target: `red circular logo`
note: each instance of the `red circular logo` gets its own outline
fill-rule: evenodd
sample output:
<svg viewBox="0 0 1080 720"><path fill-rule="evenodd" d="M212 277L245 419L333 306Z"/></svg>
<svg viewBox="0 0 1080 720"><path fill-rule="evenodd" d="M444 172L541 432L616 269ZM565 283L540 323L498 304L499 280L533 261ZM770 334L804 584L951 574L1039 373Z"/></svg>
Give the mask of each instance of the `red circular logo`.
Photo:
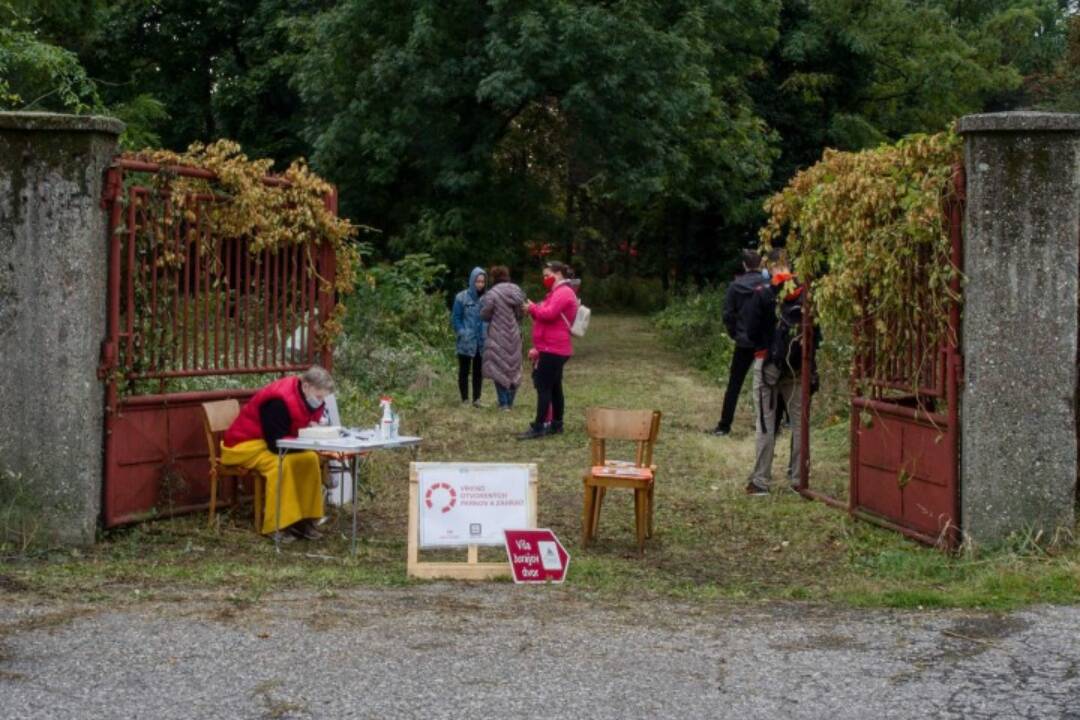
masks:
<svg viewBox="0 0 1080 720"><path fill-rule="evenodd" d="M447 483L441 482L437 482L430 486L425 495L425 503L428 508L434 508L433 497L435 491L444 489L448 492L449 498L448 503L441 508L441 512L445 513L450 511L456 504L456 490Z"/></svg>

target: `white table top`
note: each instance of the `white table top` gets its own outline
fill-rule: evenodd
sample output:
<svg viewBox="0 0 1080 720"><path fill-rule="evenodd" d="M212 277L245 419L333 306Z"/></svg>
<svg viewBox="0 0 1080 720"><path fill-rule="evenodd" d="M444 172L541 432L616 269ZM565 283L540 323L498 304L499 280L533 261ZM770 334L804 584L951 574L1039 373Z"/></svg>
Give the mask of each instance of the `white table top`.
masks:
<svg viewBox="0 0 1080 720"><path fill-rule="evenodd" d="M359 453L374 450L413 446L420 444L423 438L412 436L400 436L388 440L384 440L363 434L350 434L336 439L319 439L297 438L278 440L277 445L280 449L295 450L307 450L327 452Z"/></svg>

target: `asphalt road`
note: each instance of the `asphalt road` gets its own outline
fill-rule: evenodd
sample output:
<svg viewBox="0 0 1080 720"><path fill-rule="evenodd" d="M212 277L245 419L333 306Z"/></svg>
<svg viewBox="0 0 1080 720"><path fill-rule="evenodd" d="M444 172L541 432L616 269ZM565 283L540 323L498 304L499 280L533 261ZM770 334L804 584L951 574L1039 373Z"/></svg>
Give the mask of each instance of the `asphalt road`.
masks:
<svg viewBox="0 0 1080 720"><path fill-rule="evenodd" d="M0 718L40 719L51 718L252 718L612 718L827 718L833 720L876 718L961 719L997 718L1080 719L1080 607L1041 607L1013 614L861 611L801 605L693 605L628 599L614 606L557 588L435 584L390 590L359 590L333 595L289 594L265 596L253 605L215 596L81 606L0 594Z"/></svg>

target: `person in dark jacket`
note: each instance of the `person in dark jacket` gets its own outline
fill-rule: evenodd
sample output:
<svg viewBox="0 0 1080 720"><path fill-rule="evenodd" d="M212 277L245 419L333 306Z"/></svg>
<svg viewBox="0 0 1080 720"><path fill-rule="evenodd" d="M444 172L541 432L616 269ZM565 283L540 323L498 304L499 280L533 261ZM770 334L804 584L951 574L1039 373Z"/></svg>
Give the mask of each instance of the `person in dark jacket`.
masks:
<svg viewBox="0 0 1080 720"><path fill-rule="evenodd" d="M450 320L456 336L456 350L459 361L459 390L462 403L467 403L469 399L468 395L470 370L472 375L472 399L474 407L479 407L483 381L482 370L482 363L488 323L481 317L481 298L485 291L487 276L483 268L477 267L470 273L468 286L455 297Z"/></svg>
<svg viewBox="0 0 1080 720"><path fill-rule="evenodd" d="M785 409L791 421L790 455L787 470L787 481L792 490L798 486L802 454L805 450L801 444L802 405L810 400L802 394L801 372L811 372L811 393L814 389L814 356L820 341L820 331L814 326L809 368L803 368L801 343L793 342L802 331L802 310L806 289L791 273L782 251L774 250L769 258L771 280L769 287L756 293L749 308L748 335L766 350L755 353L753 384L755 403L756 442L755 463L745 489L748 495L767 495L772 484L772 468L779 413ZM777 305L782 319L778 326Z"/></svg>
<svg viewBox="0 0 1080 720"><path fill-rule="evenodd" d="M747 320L754 295L769 285L760 270L761 257L755 250L745 249L742 254L743 273L738 275L728 286L724 303L723 320L728 334L735 342L736 346L733 352L720 420L711 432L715 436L725 436L730 434L739 395L746 376L753 364L755 352L761 350L748 335Z"/></svg>

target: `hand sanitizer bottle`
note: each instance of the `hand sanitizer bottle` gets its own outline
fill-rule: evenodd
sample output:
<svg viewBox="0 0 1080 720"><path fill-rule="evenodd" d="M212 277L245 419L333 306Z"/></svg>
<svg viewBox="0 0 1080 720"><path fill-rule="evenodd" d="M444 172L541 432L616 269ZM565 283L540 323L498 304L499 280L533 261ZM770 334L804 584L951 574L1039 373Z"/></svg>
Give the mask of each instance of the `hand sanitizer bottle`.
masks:
<svg viewBox="0 0 1080 720"><path fill-rule="evenodd" d="M393 423L394 425L392 406L391 408L392 399L387 396L383 396L380 400L380 404L382 408L382 416L380 424L380 439L385 440L383 441L392 439L393 433Z"/></svg>

